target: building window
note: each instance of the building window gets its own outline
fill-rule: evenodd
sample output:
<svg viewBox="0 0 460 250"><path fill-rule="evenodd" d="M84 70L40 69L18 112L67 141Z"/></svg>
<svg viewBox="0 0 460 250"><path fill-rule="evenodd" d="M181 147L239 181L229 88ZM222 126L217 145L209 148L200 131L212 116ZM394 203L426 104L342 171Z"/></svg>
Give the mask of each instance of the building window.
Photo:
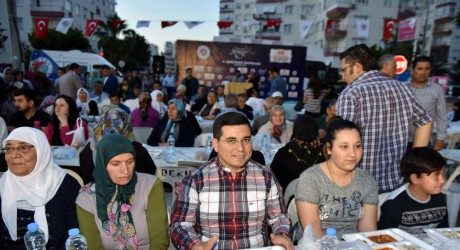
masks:
<svg viewBox="0 0 460 250"><path fill-rule="evenodd" d="M302 5L301 8L301 13L304 14L310 14L312 13L314 9L314 5Z"/></svg>
<svg viewBox="0 0 460 250"><path fill-rule="evenodd" d="M364 5L368 5L369 4L369 0L356 0L356 4Z"/></svg>
<svg viewBox="0 0 460 250"><path fill-rule="evenodd" d="M288 15L292 15L294 6L292 5L288 5L286 6L285 7L285 14Z"/></svg>
<svg viewBox="0 0 460 250"><path fill-rule="evenodd" d="M75 5L75 14L76 16L80 16L80 6L79 5Z"/></svg>
<svg viewBox="0 0 460 250"><path fill-rule="evenodd" d="M384 6L387 7L391 7L392 5L392 0L384 0Z"/></svg>
<svg viewBox="0 0 460 250"><path fill-rule="evenodd" d="M17 17L17 26L19 31L23 31L24 30L23 23L23 18L21 17Z"/></svg>
<svg viewBox="0 0 460 250"><path fill-rule="evenodd" d="M241 3L237 3L236 5L236 9L241 9Z"/></svg>
<svg viewBox="0 0 460 250"><path fill-rule="evenodd" d="M71 1L67 0L66 0L65 5L65 10L71 12L72 10L72 6Z"/></svg>
<svg viewBox="0 0 460 250"><path fill-rule="evenodd" d="M22 7L22 0L16 0L16 6L18 7Z"/></svg>
<svg viewBox="0 0 460 250"><path fill-rule="evenodd" d="M286 34L291 34L292 32L292 24L285 24L283 27L283 33Z"/></svg>
<svg viewBox="0 0 460 250"><path fill-rule="evenodd" d="M250 3L246 3L245 5L245 9L250 9L251 8L251 4Z"/></svg>

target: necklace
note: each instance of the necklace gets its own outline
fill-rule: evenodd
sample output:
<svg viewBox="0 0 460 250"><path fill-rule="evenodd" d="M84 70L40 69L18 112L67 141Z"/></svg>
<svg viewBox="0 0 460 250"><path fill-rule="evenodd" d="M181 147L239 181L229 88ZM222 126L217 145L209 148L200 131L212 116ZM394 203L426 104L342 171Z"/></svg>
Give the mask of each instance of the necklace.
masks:
<svg viewBox="0 0 460 250"><path fill-rule="evenodd" d="M329 162L329 160L326 161L326 162L329 174L330 174L331 178L335 185L339 185L335 182L335 180L330 169ZM351 173L350 183L352 182L353 178L353 170Z"/></svg>
<svg viewBox="0 0 460 250"><path fill-rule="evenodd" d="M312 164L311 164L305 160L300 158L294 151L294 150L290 148L289 147L288 152L292 154L296 157L297 161L298 162L302 162L306 164L308 166L312 166L317 163L319 157L323 155L322 154L320 151L316 156L316 158Z"/></svg>

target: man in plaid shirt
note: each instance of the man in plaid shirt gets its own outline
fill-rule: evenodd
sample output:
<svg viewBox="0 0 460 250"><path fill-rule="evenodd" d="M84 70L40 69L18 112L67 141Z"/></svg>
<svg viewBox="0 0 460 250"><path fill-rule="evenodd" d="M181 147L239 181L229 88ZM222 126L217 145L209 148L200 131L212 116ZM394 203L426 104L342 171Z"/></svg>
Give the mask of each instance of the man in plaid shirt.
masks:
<svg viewBox="0 0 460 250"><path fill-rule="evenodd" d="M233 112L229 112L218 117L213 126L213 148L219 154L203 166L194 171L184 179L173 208L169 230L173 244L179 249L241 249L268 246L268 226L271 226L273 232L270 237L273 244L282 246L289 250L294 248L290 238L291 223L282 199L282 189L273 174L268 168L250 160L252 152L251 133L249 121L243 115Z"/></svg>
<svg viewBox="0 0 460 250"><path fill-rule="evenodd" d="M401 178L399 163L407 148L410 125L415 125L414 141L413 147L427 146L431 133L432 119L417 100L408 87L402 83L388 77L375 69L375 60L366 45L361 44L349 48L340 55L341 61L340 70L344 79L348 85L341 94L337 102L337 114L343 118L355 122L362 131L363 157L359 166L363 169L370 172L378 181L380 193L392 191L397 188Z"/></svg>

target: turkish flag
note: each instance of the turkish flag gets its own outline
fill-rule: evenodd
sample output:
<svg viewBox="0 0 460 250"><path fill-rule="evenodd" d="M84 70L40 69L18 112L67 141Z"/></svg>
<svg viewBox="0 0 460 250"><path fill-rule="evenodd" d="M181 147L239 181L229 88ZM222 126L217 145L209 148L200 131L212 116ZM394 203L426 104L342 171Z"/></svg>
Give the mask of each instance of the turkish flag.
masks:
<svg viewBox="0 0 460 250"><path fill-rule="evenodd" d="M384 20L383 36L383 40L386 41L390 39L393 34L393 31L398 22L398 20L397 19L387 18L385 19Z"/></svg>
<svg viewBox="0 0 460 250"><path fill-rule="evenodd" d="M86 21L86 27L84 35L89 37L90 36L91 36L99 24L100 22L100 20L94 19L89 19L87 20Z"/></svg>
<svg viewBox="0 0 460 250"><path fill-rule="evenodd" d="M48 29L49 19L47 18L35 18L34 20L35 38L38 39L46 39L48 34Z"/></svg>
<svg viewBox="0 0 460 250"><path fill-rule="evenodd" d="M233 23L232 21L219 21L217 24L220 30L221 29L226 28L231 26Z"/></svg>
<svg viewBox="0 0 460 250"><path fill-rule="evenodd" d="M328 19L326 23L325 29L326 33L332 26L333 29L338 22L339 24L339 20L333 19Z"/></svg>
<svg viewBox="0 0 460 250"><path fill-rule="evenodd" d="M269 27L279 26L282 22L282 20L269 20L266 22L266 26Z"/></svg>
<svg viewBox="0 0 460 250"><path fill-rule="evenodd" d="M123 20L115 19L113 20L112 21L112 26L115 28L119 28L117 27L125 22L125 20Z"/></svg>
<svg viewBox="0 0 460 250"><path fill-rule="evenodd" d="M176 21L162 21L161 23L161 27L164 28L172 26L176 24L178 22Z"/></svg>

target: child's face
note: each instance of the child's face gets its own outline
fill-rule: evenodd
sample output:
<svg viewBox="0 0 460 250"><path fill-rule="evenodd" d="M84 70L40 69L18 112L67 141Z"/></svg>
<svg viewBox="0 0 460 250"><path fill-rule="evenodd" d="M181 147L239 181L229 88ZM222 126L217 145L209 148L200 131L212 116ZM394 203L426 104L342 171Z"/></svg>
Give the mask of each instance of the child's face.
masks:
<svg viewBox="0 0 460 250"><path fill-rule="evenodd" d="M445 182L444 173L443 175L445 167L444 169L443 167L440 171L434 172L430 174L422 173L419 178L415 177L417 179L415 184L418 184L420 191L430 195L439 194L443 185Z"/></svg>

